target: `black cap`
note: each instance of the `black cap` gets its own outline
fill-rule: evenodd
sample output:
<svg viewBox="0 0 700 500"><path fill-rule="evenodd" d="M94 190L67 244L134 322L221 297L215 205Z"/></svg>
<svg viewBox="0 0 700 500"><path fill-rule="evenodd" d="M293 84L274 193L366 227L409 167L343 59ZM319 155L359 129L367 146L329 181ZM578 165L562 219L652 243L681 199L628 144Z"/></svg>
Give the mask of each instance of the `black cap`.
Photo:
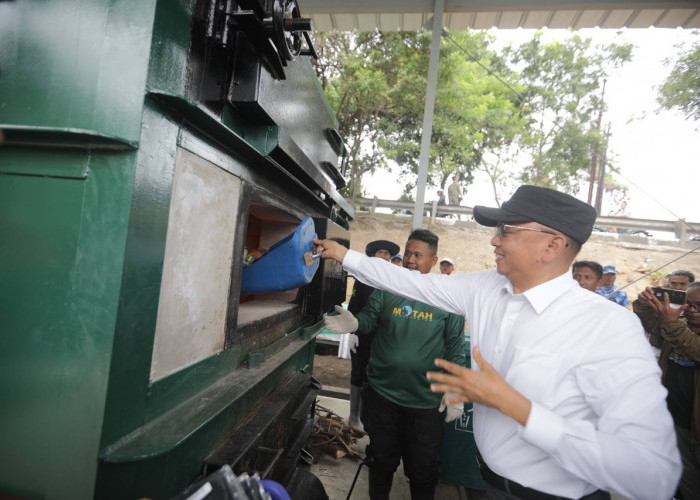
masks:
<svg viewBox="0 0 700 500"><path fill-rule="evenodd" d="M474 206L473 213L475 220L481 225L493 227L501 223L528 222L536 222L558 231L570 237L581 245L590 237L597 213L592 206L569 195L555 190L536 186L524 185L519 187L509 200L503 203L501 208L492 208L480 206Z"/></svg>
<svg viewBox="0 0 700 500"><path fill-rule="evenodd" d="M394 256L399 253L400 247L396 244L390 241L386 240L377 240L371 242L367 244L365 251L367 256L372 256L379 250L383 249L388 251L390 255Z"/></svg>

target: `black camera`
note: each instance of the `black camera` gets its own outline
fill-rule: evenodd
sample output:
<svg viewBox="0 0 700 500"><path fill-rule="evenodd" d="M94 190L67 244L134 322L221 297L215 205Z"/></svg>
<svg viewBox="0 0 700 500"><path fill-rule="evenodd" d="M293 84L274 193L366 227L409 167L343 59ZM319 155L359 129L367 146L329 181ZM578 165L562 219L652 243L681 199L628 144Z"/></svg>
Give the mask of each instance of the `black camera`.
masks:
<svg viewBox="0 0 700 500"><path fill-rule="evenodd" d="M652 289L656 298L663 303L664 301L664 295L668 294L670 303L675 304L683 305L686 301L686 292L681 290L677 290L658 287L653 287Z"/></svg>

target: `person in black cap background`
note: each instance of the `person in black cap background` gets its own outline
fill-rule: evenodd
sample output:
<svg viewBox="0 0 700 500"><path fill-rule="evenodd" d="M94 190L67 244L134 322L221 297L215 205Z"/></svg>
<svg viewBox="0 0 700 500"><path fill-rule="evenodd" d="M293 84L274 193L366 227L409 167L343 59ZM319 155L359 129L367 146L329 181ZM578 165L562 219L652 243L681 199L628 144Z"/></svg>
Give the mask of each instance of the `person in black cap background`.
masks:
<svg viewBox="0 0 700 500"><path fill-rule="evenodd" d="M501 208L473 207L476 222L497 229L492 241L497 270L448 276L415 274L365 257L329 240L316 240L324 258L334 258L359 279L379 288L467 316L473 346L472 369L462 368L439 358L434 364L450 373L428 372L432 390L449 395L445 402L474 402L474 431L490 499L610 498L608 490L630 498L655 500L672 497L680 478L681 466L671 417L665 403L666 393L660 382L660 372L637 318L629 311L580 287L570 274L571 263L590 235L597 214L593 207L567 194L536 186L521 186Z"/></svg>
<svg viewBox="0 0 700 500"><path fill-rule="evenodd" d="M363 431L361 419L361 401L360 394L361 388L367 381L366 369L371 350L372 334L363 337L362 343L356 335L351 334L351 373L350 396L350 413L348 423L352 427ZM359 281L355 280L350 301L348 305L348 311L354 315L358 314L367 304L374 288ZM388 261L400 252L400 247L396 243L385 240L376 240L367 244L365 252L368 257L378 257Z"/></svg>

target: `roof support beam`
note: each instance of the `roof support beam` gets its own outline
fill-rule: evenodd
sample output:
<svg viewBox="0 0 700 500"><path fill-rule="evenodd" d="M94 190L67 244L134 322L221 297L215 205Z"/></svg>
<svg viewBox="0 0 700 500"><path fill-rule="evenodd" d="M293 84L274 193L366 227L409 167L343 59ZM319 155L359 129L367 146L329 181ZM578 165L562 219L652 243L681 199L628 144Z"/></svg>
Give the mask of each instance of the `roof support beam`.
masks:
<svg viewBox="0 0 700 500"><path fill-rule="evenodd" d="M421 228L423 222L424 200L430 154L430 148L432 132L434 104L435 104L439 58L445 0L435 0L432 27L432 33L428 74L428 79L424 109L424 115L421 139L421 145L419 157L419 167L415 207L413 221L413 229Z"/></svg>

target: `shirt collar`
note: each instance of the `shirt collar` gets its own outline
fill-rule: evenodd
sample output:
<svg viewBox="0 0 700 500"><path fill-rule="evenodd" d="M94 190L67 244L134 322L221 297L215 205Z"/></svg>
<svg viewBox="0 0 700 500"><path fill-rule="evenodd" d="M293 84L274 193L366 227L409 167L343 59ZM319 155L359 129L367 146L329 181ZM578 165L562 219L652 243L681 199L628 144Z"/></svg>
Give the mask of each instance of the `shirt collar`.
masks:
<svg viewBox="0 0 700 500"><path fill-rule="evenodd" d="M550 304L574 286L579 287L578 283L574 280L568 271L561 275L526 291L522 295L526 298L537 314L541 314ZM512 292L512 284L510 289Z"/></svg>

